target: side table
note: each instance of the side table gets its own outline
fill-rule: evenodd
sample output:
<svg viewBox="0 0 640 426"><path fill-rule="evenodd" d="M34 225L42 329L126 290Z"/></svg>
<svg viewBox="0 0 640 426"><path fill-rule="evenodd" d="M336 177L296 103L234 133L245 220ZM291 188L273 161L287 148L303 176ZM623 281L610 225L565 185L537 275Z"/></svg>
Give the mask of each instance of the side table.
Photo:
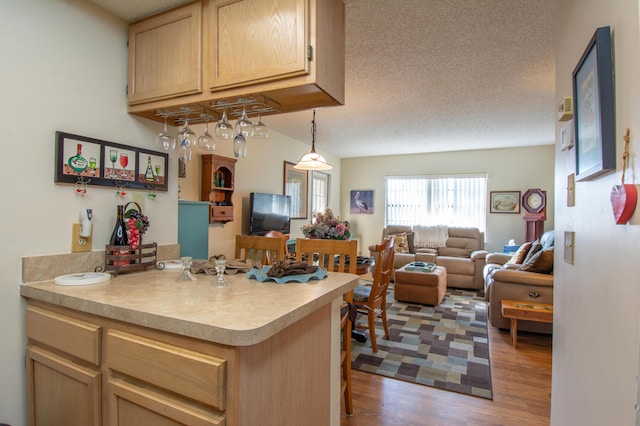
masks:
<svg viewBox="0 0 640 426"><path fill-rule="evenodd" d="M504 318L509 318L511 321L510 333L512 338L513 347L516 348L517 342L517 323L518 319L538 322L549 323L553 323L553 305L540 303L505 300L501 300L501 311Z"/></svg>

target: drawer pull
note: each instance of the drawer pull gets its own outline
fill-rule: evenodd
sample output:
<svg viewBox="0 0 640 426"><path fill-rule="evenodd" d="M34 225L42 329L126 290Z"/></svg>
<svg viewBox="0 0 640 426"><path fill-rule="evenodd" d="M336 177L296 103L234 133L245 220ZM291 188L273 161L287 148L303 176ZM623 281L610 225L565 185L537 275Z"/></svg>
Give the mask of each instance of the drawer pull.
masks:
<svg viewBox="0 0 640 426"><path fill-rule="evenodd" d="M536 292L530 292L529 295L531 298L538 298L540 295L540 293Z"/></svg>

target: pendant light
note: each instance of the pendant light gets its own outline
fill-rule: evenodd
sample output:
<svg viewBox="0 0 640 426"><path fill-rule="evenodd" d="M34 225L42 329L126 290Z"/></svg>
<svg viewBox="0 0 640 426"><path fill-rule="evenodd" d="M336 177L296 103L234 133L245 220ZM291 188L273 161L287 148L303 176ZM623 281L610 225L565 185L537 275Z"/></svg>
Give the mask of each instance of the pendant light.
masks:
<svg viewBox="0 0 640 426"><path fill-rule="evenodd" d="M313 112L312 129L311 127L312 135L312 148L310 152L302 156L298 162L294 167L295 169L304 170L325 170L332 169L332 166L328 164L324 157L316 152L315 149L316 125L315 120L315 108Z"/></svg>

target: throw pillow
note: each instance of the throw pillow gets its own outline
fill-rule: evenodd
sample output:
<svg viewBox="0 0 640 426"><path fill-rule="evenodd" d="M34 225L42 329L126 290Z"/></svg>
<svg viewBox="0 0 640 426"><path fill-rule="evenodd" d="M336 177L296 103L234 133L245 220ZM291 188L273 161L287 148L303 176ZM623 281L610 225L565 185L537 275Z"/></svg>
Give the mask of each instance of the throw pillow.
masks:
<svg viewBox="0 0 640 426"><path fill-rule="evenodd" d="M409 253L408 244L407 234L405 233L398 233L400 234L395 234L394 252L397 253Z"/></svg>
<svg viewBox="0 0 640 426"><path fill-rule="evenodd" d="M534 272L546 274L550 274L553 270L554 254L554 249L555 248L551 247L546 249L541 250L529 259L526 263L521 266L518 270L523 271Z"/></svg>
<svg viewBox="0 0 640 426"><path fill-rule="evenodd" d="M506 263L507 264L522 264L530 249L532 245L532 242L527 242L523 243Z"/></svg>
<svg viewBox="0 0 640 426"><path fill-rule="evenodd" d="M524 264L526 263L536 254L542 249L542 246L539 240L534 240L536 241L532 242L531 246L526 256L522 262L520 262Z"/></svg>

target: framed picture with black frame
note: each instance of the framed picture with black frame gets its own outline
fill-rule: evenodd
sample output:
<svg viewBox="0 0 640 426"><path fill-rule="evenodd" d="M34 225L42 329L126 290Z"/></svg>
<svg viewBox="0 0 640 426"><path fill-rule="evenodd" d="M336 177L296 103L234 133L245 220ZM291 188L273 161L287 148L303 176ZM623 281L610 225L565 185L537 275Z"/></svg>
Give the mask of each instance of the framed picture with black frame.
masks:
<svg viewBox="0 0 640 426"><path fill-rule="evenodd" d="M56 131L56 155L55 182L72 184L93 185L134 189L144 189L154 191L168 191L168 154L68 133Z"/></svg>
<svg viewBox="0 0 640 426"><path fill-rule="evenodd" d="M610 27L599 27L595 32L572 74L573 80L574 110L574 129L576 168L575 181L583 181L590 180L605 173L615 170L616 166L614 98L611 42Z"/></svg>

